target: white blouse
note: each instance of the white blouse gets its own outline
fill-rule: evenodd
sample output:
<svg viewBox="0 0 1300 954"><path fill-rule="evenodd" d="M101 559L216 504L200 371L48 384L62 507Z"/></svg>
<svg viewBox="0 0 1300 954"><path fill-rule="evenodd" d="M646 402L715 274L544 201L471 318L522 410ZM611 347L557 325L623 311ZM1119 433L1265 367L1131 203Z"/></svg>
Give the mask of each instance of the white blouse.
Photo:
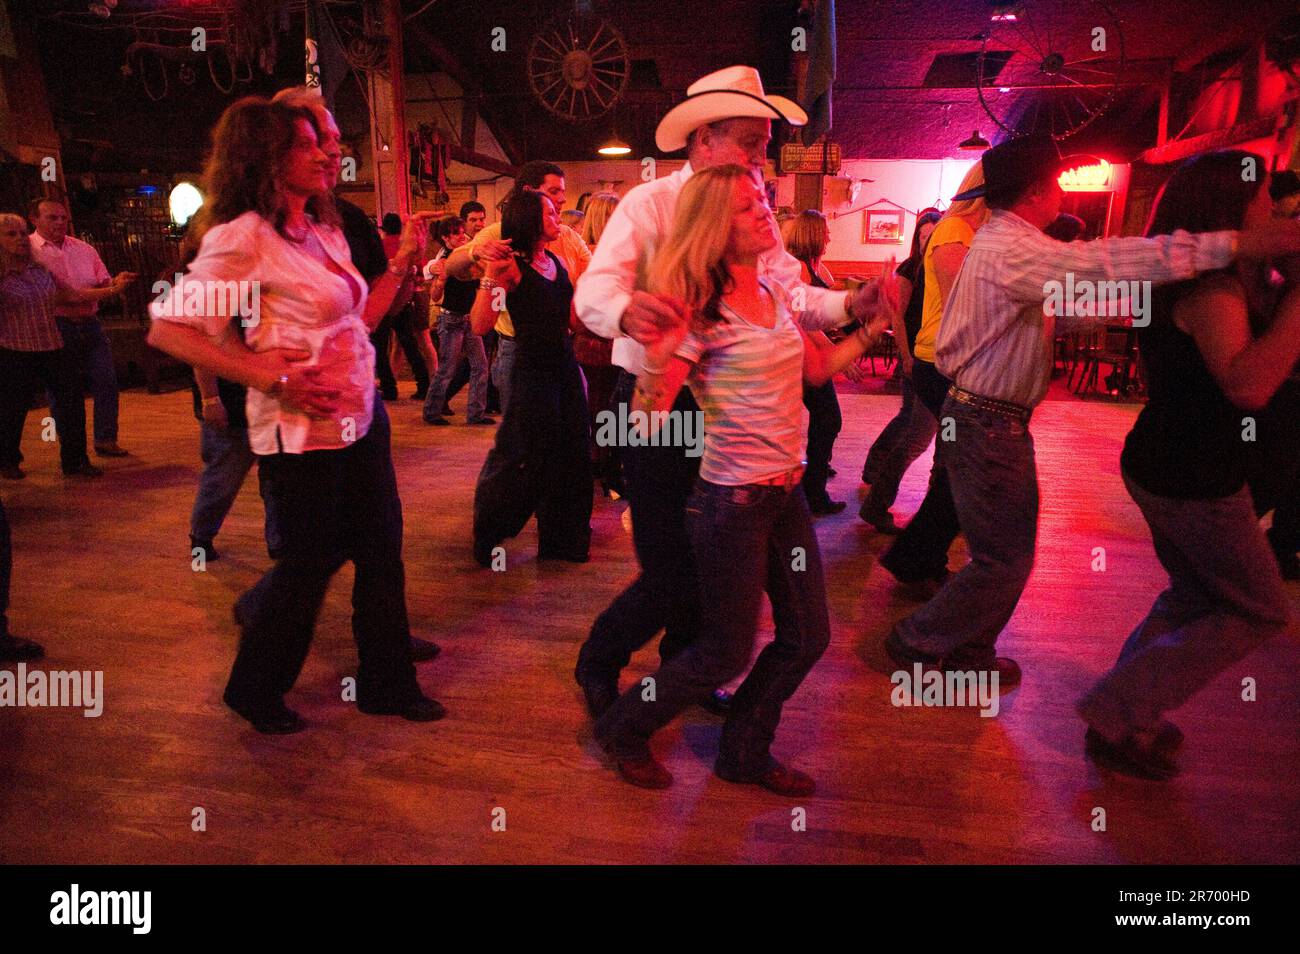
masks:
<svg viewBox="0 0 1300 954"><path fill-rule="evenodd" d="M253 388L247 394L250 448L258 455L344 448L365 435L371 425L375 392L374 373L375 353L362 317L368 288L354 266L341 230L316 223L310 227L335 266L352 278L351 282L278 233L267 220L252 210L229 222L211 228L203 237L199 253L178 285L154 290L161 293L150 307L151 318L197 327L216 340L237 332L242 321L245 342L255 353L283 347L307 350L312 356L302 364L326 369L319 381L340 390L339 408L330 419L310 417ZM227 309L213 308L209 296L229 295L237 287L220 284L235 282L243 301L257 303L252 318L231 318Z"/></svg>

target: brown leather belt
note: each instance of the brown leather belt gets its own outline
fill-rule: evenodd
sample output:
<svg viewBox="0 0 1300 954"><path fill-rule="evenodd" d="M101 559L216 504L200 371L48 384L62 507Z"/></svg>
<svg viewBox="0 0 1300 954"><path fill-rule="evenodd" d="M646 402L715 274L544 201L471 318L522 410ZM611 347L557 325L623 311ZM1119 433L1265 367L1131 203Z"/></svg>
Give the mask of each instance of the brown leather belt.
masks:
<svg viewBox="0 0 1300 954"><path fill-rule="evenodd" d="M803 464L789 471L769 478L750 482L756 485L783 487L787 491L791 490L801 479L805 469Z"/></svg>
<svg viewBox="0 0 1300 954"><path fill-rule="evenodd" d="M974 408L987 411L1019 420L1024 423L1028 423L1032 414L1032 410L1019 405L981 396L952 384L948 393L953 400Z"/></svg>

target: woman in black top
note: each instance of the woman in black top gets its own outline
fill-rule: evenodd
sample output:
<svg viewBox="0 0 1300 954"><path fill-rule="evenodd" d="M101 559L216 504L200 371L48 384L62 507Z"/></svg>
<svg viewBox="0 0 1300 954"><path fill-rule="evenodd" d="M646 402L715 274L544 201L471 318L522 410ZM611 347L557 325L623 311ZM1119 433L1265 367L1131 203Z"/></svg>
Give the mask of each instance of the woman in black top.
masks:
<svg viewBox="0 0 1300 954"><path fill-rule="evenodd" d="M1114 667L1081 700L1077 709L1087 722L1086 753L1093 762L1142 778L1167 779L1178 773L1172 757L1183 734L1163 717L1266 639L1288 630L1288 597L1246 488L1251 442L1268 436L1256 434L1259 416L1300 357L1300 268L1290 260L1282 266L1289 280L1275 309L1271 307L1264 270L1244 264L1156 291L1151 323L1139 332L1140 348L1147 368L1150 398L1127 439L1120 463L1126 485L1149 525L1158 558L1169 574L1170 584L1126 642ZM1272 213L1263 181L1243 181L1243 168L1265 169L1263 158L1233 150L1194 158L1174 173L1159 200L1147 234L1245 229L1266 222Z"/></svg>
<svg viewBox="0 0 1300 954"><path fill-rule="evenodd" d="M925 286L923 256L929 237L941 217L939 211L929 210L919 216L915 227L910 255L896 270L900 283L900 313L894 324L894 338L898 347L901 370L902 403L898 414L887 424L871 447L863 468L862 481L872 486L860 509L859 516L882 533L897 533L898 529L889 510L896 498L902 477L915 459L923 453L938 429L935 418L917 397L911 380L913 347L921 326Z"/></svg>
<svg viewBox="0 0 1300 954"><path fill-rule="evenodd" d="M494 325L499 309L506 307L514 320L517 357L511 380L512 396L476 485L474 512L474 556L482 566L495 566L493 551L506 539L516 536L534 513L538 522L538 558L585 562L588 558L593 486L588 443L589 425L586 398L571 338L573 290L567 272L546 246L559 236L559 213L549 199L537 192L522 192L507 203L502 214L502 238L511 242L515 253L492 261L484 257L485 274L470 315L474 333L484 333Z"/></svg>

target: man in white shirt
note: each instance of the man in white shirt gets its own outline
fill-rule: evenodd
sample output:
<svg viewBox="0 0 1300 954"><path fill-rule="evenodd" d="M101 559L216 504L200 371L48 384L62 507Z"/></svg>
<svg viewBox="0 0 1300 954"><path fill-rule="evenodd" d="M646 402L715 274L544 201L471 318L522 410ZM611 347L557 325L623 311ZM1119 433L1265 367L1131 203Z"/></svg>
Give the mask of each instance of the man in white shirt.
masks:
<svg viewBox="0 0 1300 954"><path fill-rule="evenodd" d="M992 211L991 219L977 232L946 305L935 352L937 369L952 382L940 422L950 422L953 439L936 442L972 560L917 612L898 623L886 641L886 651L905 670L918 663L950 671L988 672L1002 690L1018 684L1022 673L1014 660L995 655L997 638L1012 616L1034 565L1039 495L1029 418L1048 390L1055 330L1082 329L1116 320L1105 308L1086 308L1086 315L1049 307L1049 286L1071 281L1077 286L1141 280L1155 285L1194 278L1198 273L1227 267L1235 257L1255 258L1294 253L1300 246L1300 223L1279 221L1270 229L1059 243L1041 231L1060 213L1059 153L1049 140L1019 139L1000 144L982 156L985 185L954 197L954 201L982 194Z"/></svg>
<svg viewBox="0 0 1300 954"><path fill-rule="evenodd" d="M128 453L117 444L119 399L111 346L97 315L98 302L60 304L55 317L70 357L82 375L88 376L94 404L93 427L95 453L105 457L123 457ZM36 231L30 238L34 259L68 285L77 289L105 287L112 280L98 253L91 245L67 234L69 215L64 203L51 199L37 199L30 205L29 218ZM134 278L133 273L124 272L119 278Z"/></svg>
<svg viewBox="0 0 1300 954"><path fill-rule="evenodd" d="M634 187L617 205L574 295L578 316L593 333L613 340L613 363L623 369L614 402L627 404L645 356L642 341L654 341L660 324L675 318L675 303L637 288L639 270L647 263L656 245L668 235L681 189L694 171L727 163L748 167L760 182L774 119L802 127L807 114L787 98L765 95L756 69L736 65L705 76L689 87L687 98L664 116L655 135L661 152L687 149L688 163L674 174ZM642 571L636 580L598 617L580 654L575 675L594 717L616 700L618 675L633 653L662 629L667 631L659 652L665 660L693 641L698 596L685 522L685 504L698 474L699 458L687 456L683 447L626 447L620 449L633 521L633 540ZM868 287L851 300L846 293L801 284L799 263L779 244L760 258L760 272L803 303L803 324L810 329L825 329L868 318L874 308L874 288ZM684 414L698 414L698 405L684 387L673 409Z"/></svg>

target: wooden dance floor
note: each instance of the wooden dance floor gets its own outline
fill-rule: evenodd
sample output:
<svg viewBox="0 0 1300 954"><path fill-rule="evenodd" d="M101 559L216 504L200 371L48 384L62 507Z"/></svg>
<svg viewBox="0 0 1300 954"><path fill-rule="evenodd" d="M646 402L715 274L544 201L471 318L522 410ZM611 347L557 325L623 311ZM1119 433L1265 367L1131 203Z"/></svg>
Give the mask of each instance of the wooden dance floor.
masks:
<svg viewBox="0 0 1300 954"><path fill-rule="evenodd" d="M1235 667L1173 716L1187 733L1182 777L1167 785L1102 775L1085 764L1074 700L1109 663L1164 582L1144 525L1118 479L1118 451L1137 409L1103 402L1049 400L1034 419L1044 506L1036 571L1001 645L1025 667L1024 685L1004 696L996 719L970 709L894 708L882 641L892 622L912 609L875 559L889 539L872 533L855 515L865 449L898 406L897 396L846 394L832 495L852 502L848 512L819 521L834 632L832 646L787 708L774 751L819 780L819 794L797 804L755 788L732 786L710 774L721 720L695 709L656 737L655 749L678 780L666 793L632 789L601 763L571 670L591 621L635 572L625 504L597 500L592 562L585 566L537 565L532 527L510 548L506 573L478 569L469 552L473 482L492 439L491 429L423 426L414 402L390 405L405 517L409 607L415 632L443 644L442 657L419 667L423 687L451 709L445 721L420 725L362 715L340 700L341 680L354 673L349 567L332 585L307 666L289 701L311 724L307 733L279 738L259 736L219 701L237 639L229 607L267 565L255 478L248 482L217 544L224 558L201 573L190 570L188 518L200 465L188 392L123 395L123 443L134 453L96 482L63 481L53 445L40 443L37 413L28 418L26 482L2 484L15 546L13 629L48 646L44 669L104 670L105 712L96 720L75 709L0 708L0 862L399 863L828 863L1296 862L1300 856L1300 639L1278 639ZM905 519L920 502L929 456L909 472L896 511ZM639 653L625 681L654 669L654 646ZM1258 683L1258 702L1240 700L1247 675ZM806 831L791 830L795 807L806 809ZM1096 547L1105 548L1105 572L1092 570ZM191 830L196 807L206 814L206 831ZM1095 808L1105 809L1105 831L1093 830Z"/></svg>

